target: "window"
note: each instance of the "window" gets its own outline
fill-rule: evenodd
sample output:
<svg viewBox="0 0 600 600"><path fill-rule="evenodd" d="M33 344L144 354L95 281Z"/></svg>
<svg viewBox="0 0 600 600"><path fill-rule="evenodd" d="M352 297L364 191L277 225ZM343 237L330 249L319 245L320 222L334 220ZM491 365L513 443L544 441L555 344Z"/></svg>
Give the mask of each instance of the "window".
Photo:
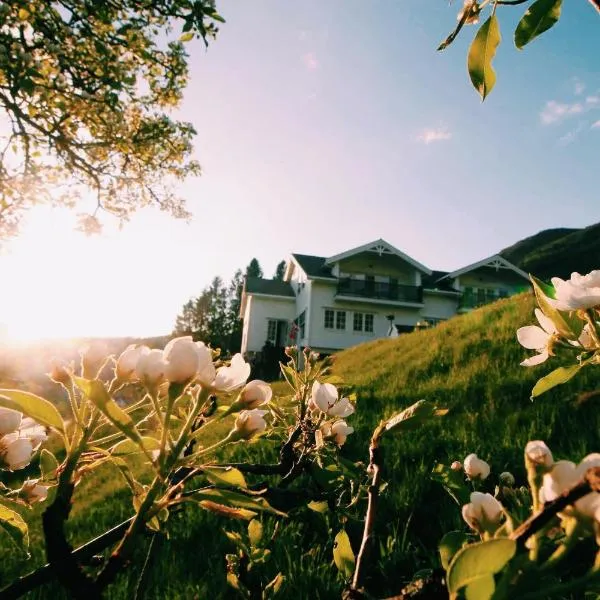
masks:
<svg viewBox="0 0 600 600"><path fill-rule="evenodd" d="M268 341L275 345L276 341L277 333L277 321L273 319L268 319L267 340Z"/></svg>
<svg viewBox="0 0 600 600"><path fill-rule="evenodd" d="M364 331L367 332L372 333L374 330L374 315L372 314L365 314L364 317Z"/></svg>
<svg viewBox="0 0 600 600"><path fill-rule="evenodd" d="M505 289L499 289L498 292L498 296L501 298L505 298L509 295L507 290Z"/></svg>
<svg viewBox="0 0 600 600"><path fill-rule="evenodd" d="M305 338L305 323L306 311L304 311L298 316L297 320L298 328L299 328L300 338L301 339Z"/></svg>
<svg viewBox="0 0 600 600"><path fill-rule="evenodd" d="M336 329L341 330L345 330L346 326L346 312L344 311L337 311L336 314Z"/></svg>
<svg viewBox="0 0 600 600"><path fill-rule="evenodd" d="M334 310L330 309L325 309L324 314L324 327L327 329L333 329L334 327Z"/></svg>
<svg viewBox="0 0 600 600"><path fill-rule="evenodd" d="M353 330L356 331L363 331L363 313L361 313L355 312L353 318Z"/></svg>

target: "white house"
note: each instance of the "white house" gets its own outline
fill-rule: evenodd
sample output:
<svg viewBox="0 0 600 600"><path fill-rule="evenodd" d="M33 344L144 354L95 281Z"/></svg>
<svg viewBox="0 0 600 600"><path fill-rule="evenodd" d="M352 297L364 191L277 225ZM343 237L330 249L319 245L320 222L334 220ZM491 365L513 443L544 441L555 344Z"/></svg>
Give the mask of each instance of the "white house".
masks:
<svg viewBox="0 0 600 600"><path fill-rule="evenodd" d="M509 296L528 288L528 275L498 254L452 272L433 271L381 239L330 257L294 254L288 259L283 281L247 277L243 292L240 313L243 320L242 352L251 354L261 351L267 341L277 347L295 344L323 353L331 353L372 339L414 330L415 326L426 322L432 325L458 314L500 298Z"/></svg>

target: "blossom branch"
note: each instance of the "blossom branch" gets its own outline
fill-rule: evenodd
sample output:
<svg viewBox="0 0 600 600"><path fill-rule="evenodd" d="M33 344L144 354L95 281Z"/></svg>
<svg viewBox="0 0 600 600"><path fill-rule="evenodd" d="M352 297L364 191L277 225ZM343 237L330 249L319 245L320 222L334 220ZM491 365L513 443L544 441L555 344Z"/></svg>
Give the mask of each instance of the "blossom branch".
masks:
<svg viewBox="0 0 600 600"><path fill-rule="evenodd" d="M553 501L546 503L543 510L529 518L523 523L511 534L510 538L516 541L522 548L529 538L539 531L551 521L554 516L583 497L592 492L600 492L600 467L592 467L586 473L584 479L573 487L567 490Z"/></svg>

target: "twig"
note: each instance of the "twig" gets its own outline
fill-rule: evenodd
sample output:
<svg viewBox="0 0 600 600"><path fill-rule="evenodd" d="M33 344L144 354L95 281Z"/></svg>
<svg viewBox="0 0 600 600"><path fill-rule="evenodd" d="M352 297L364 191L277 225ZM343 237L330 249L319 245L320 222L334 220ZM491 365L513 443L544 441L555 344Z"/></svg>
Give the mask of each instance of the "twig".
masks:
<svg viewBox="0 0 600 600"><path fill-rule="evenodd" d="M600 13L600 0L589 0L589 1L596 10Z"/></svg>
<svg viewBox="0 0 600 600"><path fill-rule="evenodd" d="M372 437L369 449L369 454L370 460L368 468L368 472L372 478L371 483L368 489L368 504L362 540L359 552L356 559L356 564L353 579L350 587L345 597L349 599L363 597L363 593L360 591L364 577L365 566L368 562L370 552L372 547L374 522L379 498L379 488L381 484L381 470L383 462L383 450L380 445L381 437L385 429L380 426L375 431Z"/></svg>

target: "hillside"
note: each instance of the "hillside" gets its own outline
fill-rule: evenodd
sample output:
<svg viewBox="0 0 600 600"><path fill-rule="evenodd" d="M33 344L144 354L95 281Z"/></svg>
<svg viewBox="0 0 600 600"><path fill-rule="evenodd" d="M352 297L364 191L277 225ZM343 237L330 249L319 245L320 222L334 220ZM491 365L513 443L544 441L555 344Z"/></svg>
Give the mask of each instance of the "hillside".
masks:
<svg viewBox="0 0 600 600"><path fill-rule="evenodd" d="M600 268L600 222L582 229L548 229L524 239L501 251L502 255L525 271L544 279L548 279L553 276L568 278L573 271L583 273Z"/></svg>
<svg viewBox="0 0 600 600"><path fill-rule="evenodd" d="M358 346L338 354L333 368L358 394L356 413L347 420L356 430L342 450L349 459L366 461L368 438L379 420L423 397L451 410L447 416L404 436L385 440L384 478L387 484L377 519L381 555L377 567L394 579L389 581L376 572L369 585L378 598L398 590L398 582L408 578L418 569L437 566L437 544L444 531L464 528L458 508L429 476L436 462L450 463L474 452L492 465L491 485L501 471L511 470L520 486L526 480L522 462L523 445L530 439L545 439L557 458L578 458L598 448L600 420L596 397L583 393L600 388L600 369L592 370L532 402L528 399L534 382L557 365L547 364L530 370L518 364L528 353L516 342L515 329L533 321L533 299L527 293L460 316L431 329ZM221 531L242 531L246 524L219 519L192 507L170 521L170 541L162 542L147 598L234 598L226 588L224 554L233 550ZM332 564L332 538L328 535L325 517L304 508L283 523L272 545L271 569L285 572L289 583L281 599L339 598L343 583ZM113 471L107 471L100 482L90 479L80 485L70 528L77 544L85 541L131 514L126 494ZM3 583L44 561L39 545L33 549L34 561L24 562L0 543ZM134 568L111 589L111 599L130 599L144 554L142 547ZM359 546L362 524L350 515L346 526L355 549ZM55 586L46 586L31 598L64 597ZM268 442L239 451L268 453ZM273 531L273 519L262 519L269 532ZM31 534L34 541L39 539L39 529Z"/></svg>

